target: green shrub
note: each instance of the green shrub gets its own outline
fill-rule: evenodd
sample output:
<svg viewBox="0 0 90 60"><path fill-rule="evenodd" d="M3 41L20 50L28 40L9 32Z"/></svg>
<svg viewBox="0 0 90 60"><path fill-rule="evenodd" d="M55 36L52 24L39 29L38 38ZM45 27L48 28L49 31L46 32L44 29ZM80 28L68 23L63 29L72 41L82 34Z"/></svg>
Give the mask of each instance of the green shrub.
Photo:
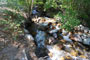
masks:
<svg viewBox="0 0 90 60"><path fill-rule="evenodd" d="M68 30L71 30L76 26L80 24L79 18L78 20L77 17L76 17L74 12L72 11L67 11L65 12L67 13L63 14L59 12L55 17L59 17L60 19L61 24L62 22L62 28L64 28Z"/></svg>

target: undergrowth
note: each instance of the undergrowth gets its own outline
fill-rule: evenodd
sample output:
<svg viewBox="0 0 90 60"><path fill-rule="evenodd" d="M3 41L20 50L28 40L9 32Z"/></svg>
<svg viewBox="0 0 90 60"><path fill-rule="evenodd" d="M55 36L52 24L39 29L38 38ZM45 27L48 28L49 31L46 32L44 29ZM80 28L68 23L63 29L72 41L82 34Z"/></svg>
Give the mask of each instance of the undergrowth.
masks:
<svg viewBox="0 0 90 60"><path fill-rule="evenodd" d="M10 32L10 34L14 37L12 37L15 41L17 39L18 35L23 34L23 31L20 26L21 24L25 19L20 13L16 13L11 11L5 10L3 13L6 15L3 15L4 20L0 20L0 25L6 26L1 30L6 31Z"/></svg>

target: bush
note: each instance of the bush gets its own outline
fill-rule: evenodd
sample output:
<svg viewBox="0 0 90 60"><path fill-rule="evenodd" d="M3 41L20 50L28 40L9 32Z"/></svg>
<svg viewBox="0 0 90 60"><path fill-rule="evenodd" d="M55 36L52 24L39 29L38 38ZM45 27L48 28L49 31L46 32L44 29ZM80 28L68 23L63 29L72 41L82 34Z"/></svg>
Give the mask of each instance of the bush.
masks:
<svg viewBox="0 0 90 60"><path fill-rule="evenodd" d="M76 10L78 14L78 17L84 25L87 25L90 27L90 0L74 0L72 5L74 10ZM85 24L85 23L86 23L87 24Z"/></svg>
<svg viewBox="0 0 90 60"><path fill-rule="evenodd" d="M67 13L63 14L59 12L55 17L59 17L60 19L61 24L62 22L62 28L64 28L68 30L71 30L76 26L80 24L79 18L78 20L77 17L76 17L74 12L72 11L67 11L65 12Z"/></svg>
<svg viewBox="0 0 90 60"><path fill-rule="evenodd" d="M90 26L89 22L90 24L90 16L89 18L90 14L90 2L89 4L90 0L14 0L12 1L12 0L8 0L11 6L11 4L12 4L13 7L13 5L18 9L19 7L19 9L23 8L24 10L30 14L30 10L31 12L32 10L33 5L36 5L36 3L41 10L39 11L45 11L45 12L50 14L46 14L52 17L56 15L57 17L57 15L62 18L63 28L65 28L69 30L71 29L69 28L74 29L72 28L80 23L80 19L82 23L82 20L86 21L83 23L84 24L86 22L86 25ZM33 1L33 3L31 2ZM10 2L14 2L12 3Z"/></svg>

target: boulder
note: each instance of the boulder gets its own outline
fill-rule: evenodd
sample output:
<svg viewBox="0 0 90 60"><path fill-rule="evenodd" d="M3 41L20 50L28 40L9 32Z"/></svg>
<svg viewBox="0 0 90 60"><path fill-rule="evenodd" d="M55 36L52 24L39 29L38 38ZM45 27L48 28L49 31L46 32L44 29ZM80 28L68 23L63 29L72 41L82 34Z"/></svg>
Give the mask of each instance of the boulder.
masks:
<svg viewBox="0 0 90 60"><path fill-rule="evenodd" d="M87 38L83 40L83 43L89 45L90 45L90 38Z"/></svg>

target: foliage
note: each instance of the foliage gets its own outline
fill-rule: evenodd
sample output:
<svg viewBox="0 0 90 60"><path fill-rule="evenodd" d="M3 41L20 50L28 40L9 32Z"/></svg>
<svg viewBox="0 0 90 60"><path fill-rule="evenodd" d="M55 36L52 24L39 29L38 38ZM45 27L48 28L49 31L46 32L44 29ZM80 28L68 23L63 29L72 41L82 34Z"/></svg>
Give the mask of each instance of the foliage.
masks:
<svg viewBox="0 0 90 60"><path fill-rule="evenodd" d="M73 6L72 4L74 11L75 9L78 13L78 18L82 20L80 21L84 21L84 24L86 21L86 26L87 24L90 28L90 16L89 18L90 14L90 2L89 4L90 0L76 0L78 1L74 0L73 2Z"/></svg>
<svg viewBox="0 0 90 60"><path fill-rule="evenodd" d="M55 8L57 7L57 5L55 1L56 0L47 0L44 5L44 9L46 10L52 7Z"/></svg>
<svg viewBox="0 0 90 60"><path fill-rule="evenodd" d="M24 20L26 20L21 14L10 11L6 10L5 9L3 13L6 15L3 16L4 20L0 20L0 26L6 26L1 30L6 31L8 31L9 32L10 30L10 34L14 37L12 38L16 40L18 35L21 34L22 34L23 31L21 30L20 25Z"/></svg>
<svg viewBox="0 0 90 60"><path fill-rule="evenodd" d="M62 24L62 28L66 28L67 30L71 30L76 26L80 24L80 20L77 18L78 14L76 10L73 10L72 4L72 0L60 0L60 1L62 4L60 6L63 11L63 13L60 13L60 12L54 17L60 17L61 18L60 21Z"/></svg>
<svg viewBox="0 0 90 60"><path fill-rule="evenodd" d="M85 20L88 24L89 25L90 20L89 22L90 16L89 18L90 14L89 15L90 11L90 6L89 8L90 4L90 2L89 4L90 0L8 0L8 6L10 6L10 7L18 10L22 10L30 14L31 14L31 13L33 6L38 5L38 7L42 10L48 12L46 13L51 13L50 15L54 15L52 14L53 13L57 12L57 14L54 14L55 17L56 16L61 17L61 21L63 24L63 26L61 27L68 29L69 30L74 29L72 28L80 23L80 19L83 20ZM55 11L51 11L53 9L49 9L51 8L55 9L53 10ZM50 10L49 12L48 10L49 10Z"/></svg>
<svg viewBox="0 0 90 60"><path fill-rule="evenodd" d="M61 8L69 9L70 12L72 10L77 12L75 12L76 14L78 19L82 21L81 22L83 23L83 25L88 25L90 28L90 23L89 25L90 21L90 16L89 18L90 14L90 2L89 4L90 0L61 0L62 4L61 3ZM67 11L67 10L66 9L66 11ZM86 21L86 24L85 23Z"/></svg>
<svg viewBox="0 0 90 60"><path fill-rule="evenodd" d="M80 23L80 21L85 25L85 22L86 22L86 25L88 25L90 27L90 24L89 23L90 23L90 17L89 17L90 16L90 3L89 2L90 2L90 0L47 0L46 3L44 4L44 9L47 10L52 7L56 9L59 8L59 12L62 12L62 13L60 13L61 15L60 16L58 15L59 13L56 16L58 15L59 17L63 17L64 19L61 19L64 20L65 22L62 23L65 23L65 25L63 25L65 29L65 28L70 30L70 26L72 26L72 28ZM66 21L65 20L67 20L67 23L65 23ZM75 21L77 21L75 22ZM83 22L83 21L85 21ZM76 22L77 22L77 23ZM73 25L73 26L72 25Z"/></svg>
<svg viewBox="0 0 90 60"><path fill-rule="evenodd" d="M74 15L74 14L73 12L71 16L70 12L71 14L71 11L65 14L63 14L59 12L55 17L59 17L60 19L61 24L62 22L62 28L66 28L67 30L71 30L76 26L80 24L79 18L78 20Z"/></svg>
<svg viewBox="0 0 90 60"><path fill-rule="evenodd" d="M19 11L23 11L27 13L29 14L27 15L30 15L34 4L36 3L36 0L8 0L8 7L12 8Z"/></svg>

